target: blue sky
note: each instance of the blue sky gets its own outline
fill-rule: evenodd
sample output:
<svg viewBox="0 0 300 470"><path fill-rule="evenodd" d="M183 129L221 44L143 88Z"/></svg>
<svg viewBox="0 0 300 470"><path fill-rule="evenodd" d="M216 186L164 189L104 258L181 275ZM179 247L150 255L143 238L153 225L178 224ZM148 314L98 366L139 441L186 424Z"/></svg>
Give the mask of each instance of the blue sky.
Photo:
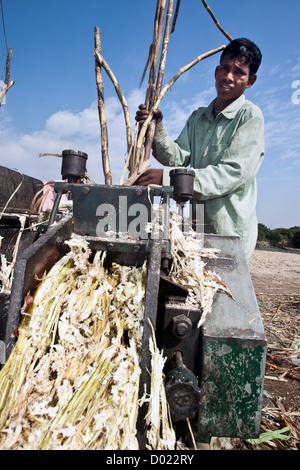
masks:
<svg viewBox="0 0 300 470"><path fill-rule="evenodd" d="M7 94L5 103L0 109L0 164L44 180L60 178L61 159L53 157L38 158L39 153L61 153L63 149L74 148L88 153L88 171L95 181L103 183L94 63L94 27L100 27L103 54L117 78L128 102L133 124L136 107L145 99L145 87L138 88L152 38L156 0L84 0L2 0L7 43L13 50L11 76L16 82ZM300 225L300 138L300 36L299 29L300 1L254 0L250 2L234 0L209 0L208 3L224 28L234 37L247 37L258 44L263 54L263 60L255 86L246 92L246 97L261 107L265 118L266 155L258 176L258 220L271 228ZM226 39L216 27L199 0L182 0L176 30L170 39L165 77L165 83L183 66L202 53L226 43ZM211 101L215 96L214 80L213 76L219 57L215 56L199 64L180 78L164 98L161 105L164 114L165 124L171 136L177 137L192 110ZM126 139L122 109L111 83L104 72L105 100L109 134L109 151L114 183L118 183L125 159ZM4 79L6 48L2 22L0 17L0 80ZM152 167L160 166L151 158Z"/></svg>

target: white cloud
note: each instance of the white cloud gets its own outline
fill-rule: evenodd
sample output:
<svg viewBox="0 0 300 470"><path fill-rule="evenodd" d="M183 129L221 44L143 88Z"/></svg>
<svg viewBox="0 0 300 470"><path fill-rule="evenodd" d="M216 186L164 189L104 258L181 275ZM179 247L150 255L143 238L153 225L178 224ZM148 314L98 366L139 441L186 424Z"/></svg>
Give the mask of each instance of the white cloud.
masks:
<svg viewBox="0 0 300 470"><path fill-rule="evenodd" d="M281 70L281 68L280 64L278 64L274 66L269 72L269 74L270 76L278 74Z"/></svg>
<svg viewBox="0 0 300 470"><path fill-rule="evenodd" d="M51 156L38 157L40 153L60 154L65 149L73 149L83 151L88 154L87 168L88 172L96 182L103 183L103 172L102 168L100 128L97 103L93 101L91 105L79 111L65 110L59 110L50 116L40 129L27 134L17 131L14 127L14 121L5 110L0 116L1 129L0 134L0 157L1 165L17 169L25 174L44 180L61 179L61 160ZM123 110L117 97L113 96L105 99L105 110L108 130L109 150L109 155L113 179L113 183L118 184L126 157L126 131ZM197 107L207 104L213 98L214 87L196 95L191 102L183 99L178 102L172 99L166 100L167 104L162 103L166 127L172 137L176 138L183 127L190 113ZM135 113L139 104L145 101L145 89L133 89L126 98L131 117L132 135L135 128ZM153 166L158 166L158 162L152 162Z"/></svg>
<svg viewBox="0 0 300 470"><path fill-rule="evenodd" d="M295 76L299 77L300 73L300 59L299 57L296 63L293 67L292 69L292 73L296 75Z"/></svg>
<svg viewBox="0 0 300 470"><path fill-rule="evenodd" d="M50 116L42 128L29 134L23 134L15 129L13 120L5 110L0 116L1 129L0 134L0 157L1 165L17 169L25 174L44 180L60 179L61 163L60 159L49 156L38 158L40 153L55 153L60 154L65 149L72 149L84 151L88 154L87 169L92 178L99 183L103 182L101 151L100 127L98 114L97 103L93 102L89 107L77 112L70 110L60 110ZM118 182L125 161L126 147L126 132L123 111L119 101L116 97L109 97L106 101L105 105L109 139L109 154L114 184ZM137 107L144 99L144 91L138 89L131 92L127 100L129 108L132 114L132 133L135 125L134 117Z"/></svg>
<svg viewBox="0 0 300 470"><path fill-rule="evenodd" d="M270 175L274 175L275 169L287 171L294 170L299 171L300 149L300 143L296 136L299 135L300 127L300 105L293 104L292 99L292 94L294 91L292 87L292 80L299 67L300 59L296 58L293 62L283 64L283 66L277 65L270 71L270 75L263 78L259 88L254 93L254 101L259 105L263 112L265 120L266 157L263 167ZM276 75L276 84L274 81L274 75Z"/></svg>

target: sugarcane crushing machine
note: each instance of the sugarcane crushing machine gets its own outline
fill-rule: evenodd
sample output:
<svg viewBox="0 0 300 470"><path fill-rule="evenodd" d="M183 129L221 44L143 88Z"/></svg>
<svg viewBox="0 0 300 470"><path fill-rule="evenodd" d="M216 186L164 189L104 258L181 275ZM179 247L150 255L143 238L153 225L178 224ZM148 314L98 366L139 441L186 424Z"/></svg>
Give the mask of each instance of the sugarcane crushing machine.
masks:
<svg viewBox="0 0 300 470"><path fill-rule="evenodd" d="M150 391L150 376L151 364L149 348L149 340L154 328L158 347L162 350L165 357L165 388L175 432L181 437L187 434L186 424L189 417L197 439L202 442L209 440L211 436L250 438L258 435L260 427L266 350L266 338L247 263L238 237L205 234L203 238L204 247L220 250L218 256L206 260L206 269L214 270L231 291L232 298L223 293L216 293L212 310L202 326L198 328L202 313L202 308L192 309L185 304L188 293L187 289L171 281L168 276L172 261L168 228L170 201L174 199L181 208L193 195L192 187L193 171L175 170L172 175L171 185L167 187L113 186L80 183L80 179L85 176L87 155L82 152L68 150L63 152L62 175L63 180L55 184L56 199L48 223L41 227L38 233L28 239L27 246L20 251L15 264L13 281L10 294L0 300L0 358L3 365L12 349L16 340L14 333L20 321L20 311L27 293L34 291L36 279L62 257L68 248L64 242L74 233L85 237L92 251L101 250L107 252L107 263L115 262L129 266L140 266L147 260L148 269L145 302L144 328L140 363L141 369L140 392ZM137 430L141 449L145 447L145 410L142 405L138 419ZM70 214L63 214L59 209L59 203L63 194L68 194L74 206ZM1 226L1 234L5 242L7 227Z"/></svg>

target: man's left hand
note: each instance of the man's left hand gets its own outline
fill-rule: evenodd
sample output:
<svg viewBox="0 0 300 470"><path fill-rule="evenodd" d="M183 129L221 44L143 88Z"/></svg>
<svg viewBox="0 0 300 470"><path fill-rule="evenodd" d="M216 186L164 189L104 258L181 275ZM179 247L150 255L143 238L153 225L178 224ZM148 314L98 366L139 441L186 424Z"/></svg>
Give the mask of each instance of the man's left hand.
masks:
<svg viewBox="0 0 300 470"><path fill-rule="evenodd" d="M162 185L163 175L163 170L161 169L150 169L146 171L136 180L137 181L133 184L140 186L147 186L152 184L161 185Z"/></svg>

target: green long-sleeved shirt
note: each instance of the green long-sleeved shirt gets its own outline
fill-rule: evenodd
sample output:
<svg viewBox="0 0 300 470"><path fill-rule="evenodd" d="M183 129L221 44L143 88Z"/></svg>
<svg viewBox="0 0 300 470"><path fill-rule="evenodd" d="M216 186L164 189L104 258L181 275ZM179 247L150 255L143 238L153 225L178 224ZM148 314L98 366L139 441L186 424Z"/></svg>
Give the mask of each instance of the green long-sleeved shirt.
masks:
<svg viewBox="0 0 300 470"><path fill-rule="evenodd" d="M256 176L264 156L264 119L260 109L241 95L214 119L212 114L215 100L207 107L200 107L192 113L178 138L174 141L169 137L162 122L157 125L153 146L153 153L156 159L164 165L174 167L189 166L195 170L194 192L195 200L204 204L204 214L205 232L218 234L239 236L243 245L247 261L250 261L257 239L257 226L256 207L257 195ZM169 170L164 170L163 184L169 185Z"/></svg>

